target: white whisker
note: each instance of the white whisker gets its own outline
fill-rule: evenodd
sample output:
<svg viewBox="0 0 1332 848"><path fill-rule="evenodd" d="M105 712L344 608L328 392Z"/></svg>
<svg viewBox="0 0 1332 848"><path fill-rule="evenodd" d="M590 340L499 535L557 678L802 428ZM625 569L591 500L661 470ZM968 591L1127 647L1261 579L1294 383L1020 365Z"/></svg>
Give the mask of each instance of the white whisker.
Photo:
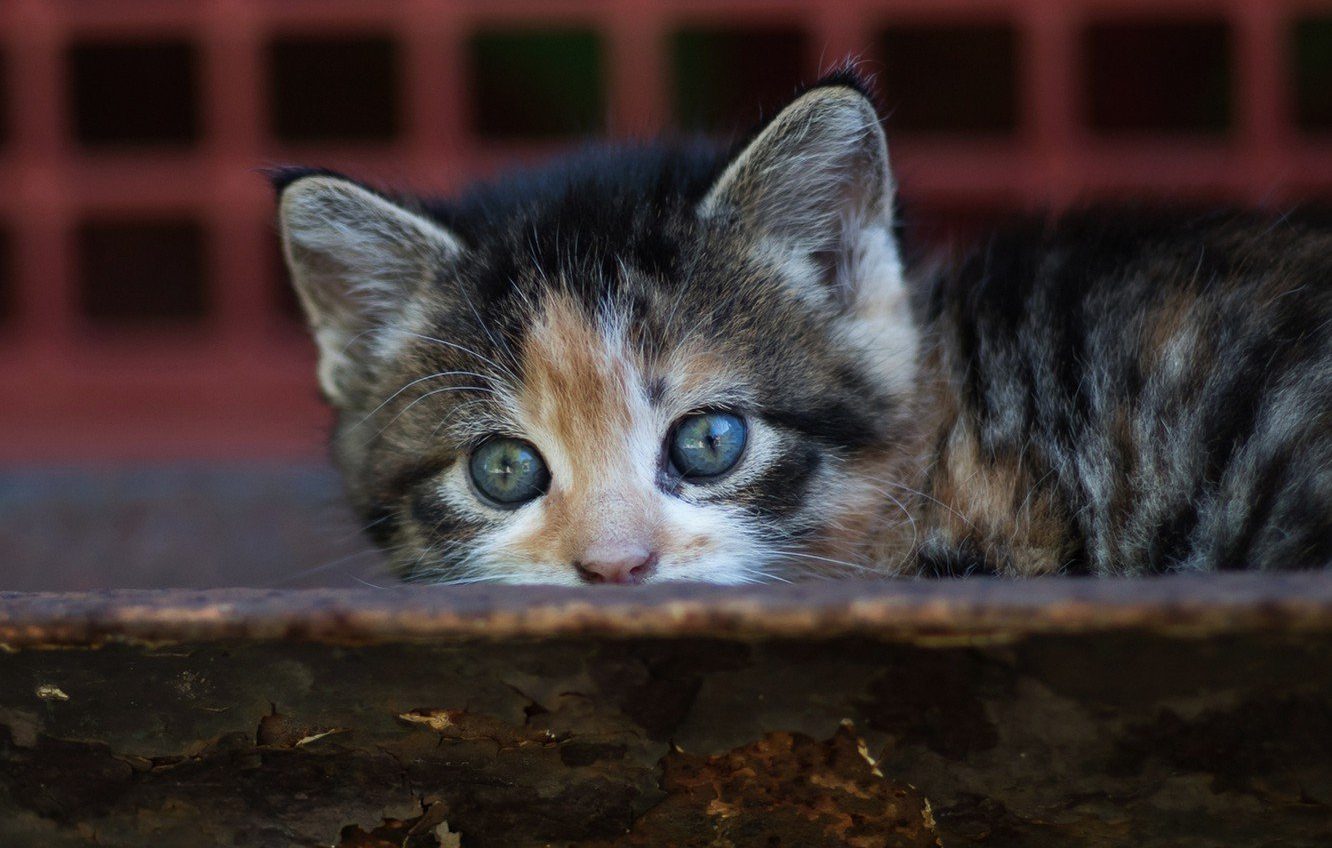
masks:
<svg viewBox="0 0 1332 848"><path fill-rule="evenodd" d="M791 556L823 562L855 570L868 572L878 574L882 573L870 567L842 560L810 554L798 551L782 549L776 549L774 552L779 556Z"/></svg>
<svg viewBox="0 0 1332 848"><path fill-rule="evenodd" d="M452 376L469 376L484 380L491 379L485 375L470 371L446 371L435 373L415 379L403 385L348 429L351 432L364 424L386 406L410 387L426 381Z"/></svg>
<svg viewBox="0 0 1332 848"><path fill-rule="evenodd" d="M442 339L427 335L404 330L402 334L414 337L450 348L474 357L482 363L498 370L514 384L516 385L522 382L514 372L507 366L462 345Z"/></svg>
<svg viewBox="0 0 1332 848"><path fill-rule="evenodd" d="M460 391L473 391L498 395L499 393L491 389L475 386L448 386L427 392L415 399L400 411L378 431L374 435L367 443L379 437L385 432L416 404L433 396L446 393Z"/></svg>

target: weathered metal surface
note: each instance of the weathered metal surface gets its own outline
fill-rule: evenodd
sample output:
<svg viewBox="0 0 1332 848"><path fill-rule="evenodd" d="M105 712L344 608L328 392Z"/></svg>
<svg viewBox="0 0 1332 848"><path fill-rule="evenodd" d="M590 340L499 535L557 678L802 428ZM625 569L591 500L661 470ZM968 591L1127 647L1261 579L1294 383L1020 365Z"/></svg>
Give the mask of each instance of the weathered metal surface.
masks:
<svg viewBox="0 0 1332 848"><path fill-rule="evenodd" d="M1332 843L1332 575L1247 576L1125 581L831 583L743 590L696 588L557 590L475 588L281 593L242 591L0 596L0 846L201 846L736 846L1322 846Z"/></svg>

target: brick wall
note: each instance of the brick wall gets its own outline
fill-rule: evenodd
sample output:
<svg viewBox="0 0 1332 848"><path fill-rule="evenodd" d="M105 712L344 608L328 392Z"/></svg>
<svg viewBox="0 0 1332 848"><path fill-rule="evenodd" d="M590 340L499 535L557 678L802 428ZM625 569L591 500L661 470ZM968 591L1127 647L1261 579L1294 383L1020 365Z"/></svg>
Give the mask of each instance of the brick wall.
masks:
<svg viewBox="0 0 1332 848"><path fill-rule="evenodd" d="M281 278L267 187L254 168L279 161L332 165L372 179L443 192L516 161L531 161L586 133L641 136L671 125L721 133L748 126L796 85L849 53L864 57L881 84L893 154L915 236L937 242L953 239L1010 210L1126 194L1237 200L1273 206L1332 196L1332 3L1288 0L938 0L487 0L4 0L0 13L0 463L64 463L184 458L300 458L320 454L326 417L315 395L310 351Z"/></svg>

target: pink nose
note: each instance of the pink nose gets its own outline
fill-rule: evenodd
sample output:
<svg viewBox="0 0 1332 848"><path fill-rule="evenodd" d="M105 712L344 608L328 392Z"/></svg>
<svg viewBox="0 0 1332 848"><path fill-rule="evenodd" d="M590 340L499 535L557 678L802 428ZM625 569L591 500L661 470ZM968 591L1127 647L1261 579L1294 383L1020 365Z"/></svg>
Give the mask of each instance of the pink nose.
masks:
<svg viewBox="0 0 1332 848"><path fill-rule="evenodd" d="M654 571L659 557L655 552L648 552L638 549L600 552L590 552L587 558L574 563L575 568L582 579L589 583L638 584L646 581Z"/></svg>

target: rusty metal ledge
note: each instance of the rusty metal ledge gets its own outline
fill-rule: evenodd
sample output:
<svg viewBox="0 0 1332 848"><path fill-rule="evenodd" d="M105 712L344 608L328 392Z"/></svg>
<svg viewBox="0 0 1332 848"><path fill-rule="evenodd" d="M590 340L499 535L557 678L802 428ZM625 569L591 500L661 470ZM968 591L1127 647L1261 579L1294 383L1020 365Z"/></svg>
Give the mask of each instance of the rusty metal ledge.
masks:
<svg viewBox="0 0 1332 848"><path fill-rule="evenodd" d="M270 592L249 590L0 595L0 844L8 848L291 846L354 848L1075 848L1189 848L1332 845L1332 574L1193 576L1131 581L1087 580L830 583L741 589L689 586L569 590L479 587Z"/></svg>
<svg viewBox="0 0 1332 848"><path fill-rule="evenodd" d="M987 639L1037 634L1139 629L1203 636L1227 632L1332 630L1332 573L1300 573L1284 575L1189 575L1133 580L1070 579L926 581L842 581L741 588L683 584L638 588L477 587L398 586L381 589L280 591L247 589L121 591L81 593L0 593L0 643L11 649L96 644L108 640L166 642L230 639L288 639L361 644L473 637L501 638L566 636L804 638L860 635L911 641L934 638Z"/></svg>

